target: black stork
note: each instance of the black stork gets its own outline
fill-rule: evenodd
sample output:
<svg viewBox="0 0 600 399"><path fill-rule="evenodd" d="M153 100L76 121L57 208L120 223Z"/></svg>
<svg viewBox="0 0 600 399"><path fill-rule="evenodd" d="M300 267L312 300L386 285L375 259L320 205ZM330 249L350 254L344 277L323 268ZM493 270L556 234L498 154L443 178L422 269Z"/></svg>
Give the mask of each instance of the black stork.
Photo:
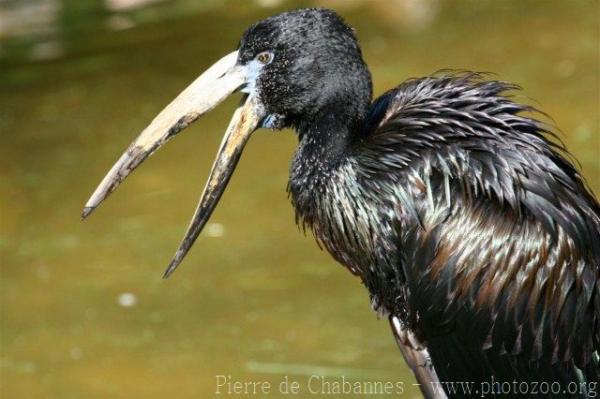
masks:
<svg viewBox="0 0 600 399"><path fill-rule="evenodd" d="M373 101L371 77L352 29L334 11L323 9L301 9L260 20L245 31L236 51L228 54L203 73L153 120L108 172L84 208L85 218L146 158L160 146L234 92L245 93L227 129L202 196L185 237L164 275L173 273L195 241L223 193L250 135L259 128L278 129L292 127L298 134L298 145L291 166L288 190L300 225L308 227L333 257L361 279L369 292L373 308L388 317L399 346L427 398L471 396L439 382L496 383L497 390L486 396L504 397L533 395L536 388L551 387L543 397L592 397L597 395L600 367L600 206L560 143L553 139L553 128L535 118L535 109L514 101L507 93L518 87L474 73L441 73L404 82ZM505 383L521 383L508 389Z"/></svg>

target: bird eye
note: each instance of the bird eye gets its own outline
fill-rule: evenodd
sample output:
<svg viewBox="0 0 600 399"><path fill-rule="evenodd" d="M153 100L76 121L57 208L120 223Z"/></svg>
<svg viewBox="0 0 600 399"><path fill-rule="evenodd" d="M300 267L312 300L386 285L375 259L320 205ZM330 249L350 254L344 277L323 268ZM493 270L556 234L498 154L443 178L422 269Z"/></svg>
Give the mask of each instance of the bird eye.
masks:
<svg viewBox="0 0 600 399"><path fill-rule="evenodd" d="M258 60L261 64L265 65L271 62L273 58L273 54L267 51L265 51L260 53L256 56L256 60Z"/></svg>

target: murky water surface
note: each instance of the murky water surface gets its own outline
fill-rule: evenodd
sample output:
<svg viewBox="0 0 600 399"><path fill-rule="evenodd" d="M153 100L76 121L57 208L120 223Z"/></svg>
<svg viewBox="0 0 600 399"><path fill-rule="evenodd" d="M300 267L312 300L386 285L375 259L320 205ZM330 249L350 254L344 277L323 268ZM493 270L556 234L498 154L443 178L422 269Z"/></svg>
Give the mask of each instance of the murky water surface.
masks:
<svg viewBox="0 0 600 399"><path fill-rule="evenodd" d="M308 382L312 373L337 382L343 375L352 380L405 381L405 398L418 396L384 320L377 320L362 284L317 248L312 239L298 232L285 191L289 163L296 141L291 132L257 132L248 145L238 170L209 225L179 271L167 281L160 278L187 225L236 100L230 100L188 130L153 157L84 224L78 216L87 197L124 148L165 104L208 65L235 47L243 30L253 21L281 10L317 2L247 1L23 0L0 2L0 249L1 273L0 396L7 398L201 398L214 396L218 375L231 376L231 381L270 381L273 397L286 397L277 386L286 377L300 382L302 397L310 397ZM450 67L489 71L525 87L524 100L537 104L555 119L595 193L600 193L599 60L598 2L591 1L397 1L328 1L319 4L337 8L357 30L378 94L407 78ZM312 390L326 390L314 381Z"/></svg>

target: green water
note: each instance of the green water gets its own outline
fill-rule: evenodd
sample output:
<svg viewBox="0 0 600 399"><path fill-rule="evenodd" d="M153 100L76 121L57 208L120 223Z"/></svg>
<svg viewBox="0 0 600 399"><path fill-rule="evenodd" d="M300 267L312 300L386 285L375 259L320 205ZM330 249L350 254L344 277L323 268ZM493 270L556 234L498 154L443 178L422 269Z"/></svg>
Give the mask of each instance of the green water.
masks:
<svg viewBox="0 0 600 399"><path fill-rule="evenodd" d="M236 173L209 226L172 279L160 278L190 219L236 99L230 100L187 130L143 165L85 224L78 218L83 205L101 178L127 145L164 105L214 60L234 49L242 32L251 22L280 10L316 2L276 2L274 9L260 6L274 2L165 2L125 12L107 11L102 1L63 1L49 45L38 47L48 36L0 36L0 307L0 396L4 398L202 398L215 396L217 375L230 375L234 380L272 382L271 397L289 397L277 392L283 378L300 381L300 397L312 397L307 385L311 373L339 382L342 375L354 381L375 380L406 383L403 397L418 397L418 391L395 346L387 324L371 311L364 287L296 228L285 190L289 164L296 138L289 132L257 132L248 145ZM475 1L471 2L337 1L319 3L336 8L357 30L378 94L405 79L445 68L463 68L493 72L524 87L524 101L533 102L553 117L594 192L600 193L600 54L599 3L594 1Z"/></svg>

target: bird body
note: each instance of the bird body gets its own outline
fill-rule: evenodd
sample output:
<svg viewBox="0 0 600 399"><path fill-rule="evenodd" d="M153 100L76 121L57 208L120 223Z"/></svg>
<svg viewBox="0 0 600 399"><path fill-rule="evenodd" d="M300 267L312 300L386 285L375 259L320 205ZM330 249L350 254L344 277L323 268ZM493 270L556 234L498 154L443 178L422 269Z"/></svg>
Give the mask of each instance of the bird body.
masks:
<svg viewBox="0 0 600 399"><path fill-rule="evenodd" d="M515 102L509 94L518 87L476 73L447 71L419 79L411 79L372 101L371 77L352 29L332 10L304 9L281 14L253 24L244 34L237 51L225 57L207 71L158 116L115 165L84 208L86 217L141 161L171 137L237 89L247 94L231 121L191 225L165 275L170 275L187 253L220 198L251 132L261 127L276 129L290 127L297 132L299 143L291 165L288 189L299 225L312 230L319 244L361 280L368 290L373 308L389 318L397 343L427 398L467 397L471 394L437 386L441 382L463 381L480 384L493 382L558 383L562 390L555 397L593 397L600 379L600 206L560 143L553 139L553 128L537 119L534 108ZM524 392L508 391L496 396L518 396Z"/></svg>
<svg viewBox="0 0 600 399"><path fill-rule="evenodd" d="M441 380L488 382L493 375L500 381L543 381L552 383L593 382L600 380L598 345L600 341L600 246L600 208L573 167L562 154L564 150L544 137L545 125L520 113L532 110L505 97L505 91L517 88L502 82L482 80L481 74L463 73L410 80L375 100L364 128L342 157L329 166L301 162L306 158L302 142L292 167L290 191L300 222L309 226L323 246L341 263L360 277L369 291L374 309L398 321L394 327L415 333L411 339L427 351ZM296 171L308 168L308 178Z"/></svg>

